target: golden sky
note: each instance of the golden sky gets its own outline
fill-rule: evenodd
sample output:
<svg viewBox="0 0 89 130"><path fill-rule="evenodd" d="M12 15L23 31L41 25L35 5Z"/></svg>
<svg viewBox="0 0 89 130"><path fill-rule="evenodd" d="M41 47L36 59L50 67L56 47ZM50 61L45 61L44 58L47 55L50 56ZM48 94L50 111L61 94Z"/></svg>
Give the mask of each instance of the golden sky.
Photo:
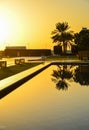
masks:
<svg viewBox="0 0 89 130"><path fill-rule="evenodd" d="M5 48L5 46L18 46L16 45L21 46L25 45L28 48L32 48L30 49L36 48L34 49L43 48L52 49L53 45L51 38L51 33L55 28L55 24L58 22L65 22L65 21L69 23L69 25L74 32L76 32L80 31L82 27L86 27L89 28L89 0L0 0L0 50Z"/></svg>

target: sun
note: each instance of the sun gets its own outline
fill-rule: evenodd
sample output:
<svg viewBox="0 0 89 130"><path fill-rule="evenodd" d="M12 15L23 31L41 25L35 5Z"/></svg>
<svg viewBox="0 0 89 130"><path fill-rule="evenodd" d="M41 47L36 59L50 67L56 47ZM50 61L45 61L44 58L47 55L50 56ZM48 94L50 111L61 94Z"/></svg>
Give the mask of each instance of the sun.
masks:
<svg viewBox="0 0 89 130"><path fill-rule="evenodd" d="M7 10L3 9L0 13L0 48L3 47L7 46L5 45L7 44L11 44L12 46L13 42L17 42L21 40L22 40L23 34L23 25L21 20L19 16L17 15L12 11L12 13L9 9ZM19 43L15 43L17 44Z"/></svg>
<svg viewBox="0 0 89 130"><path fill-rule="evenodd" d="M13 30L12 31L13 27L12 29L12 23L8 16L4 14L3 14L1 15L0 16L0 42L4 42L8 41L11 37Z"/></svg>
<svg viewBox="0 0 89 130"><path fill-rule="evenodd" d="M1 7L0 10L0 49L4 48L5 43L9 41L10 40L12 36L12 30L13 32L12 27L11 19L12 15L8 9L2 5L3 6L0 6Z"/></svg>

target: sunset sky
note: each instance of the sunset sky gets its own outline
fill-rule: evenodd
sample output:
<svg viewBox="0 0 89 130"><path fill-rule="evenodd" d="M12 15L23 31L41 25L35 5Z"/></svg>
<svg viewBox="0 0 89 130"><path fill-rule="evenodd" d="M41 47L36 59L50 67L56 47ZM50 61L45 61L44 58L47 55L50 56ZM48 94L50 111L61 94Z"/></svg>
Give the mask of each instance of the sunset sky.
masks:
<svg viewBox="0 0 89 130"><path fill-rule="evenodd" d="M7 46L24 46L24 44L27 48L36 49L41 48L52 49L53 45L51 37L51 33L55 28L55 24L58 22L68 22L69 25L74 32L78 32L83 28L81 27L85 27L89 28L89 0L0 0L0 50L4 49L6 45Z"/></svg>

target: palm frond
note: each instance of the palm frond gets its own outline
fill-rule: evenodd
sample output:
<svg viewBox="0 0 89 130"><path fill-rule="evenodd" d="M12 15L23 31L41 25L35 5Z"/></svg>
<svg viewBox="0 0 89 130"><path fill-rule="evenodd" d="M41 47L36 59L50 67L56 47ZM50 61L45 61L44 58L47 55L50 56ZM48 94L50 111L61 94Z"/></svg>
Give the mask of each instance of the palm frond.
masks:
<svg viewBox="0 0 89 130"><path fill-rule="evenodd" d="M64 80L59 80L57 84L56 83L56 88L59 90L67 90L68 88L68 83Z"/></svg>
<svg viewBox="0 0 89 130"><path fill-rule="evenodd" d="M53 35L57 33L58 31L59 30L55 30L51 32L51 35Z"/></svg>
<svg viewBox="0 0 89 130"><path fill-rule="evenodd" d="M67 22L64 22L60 23L60 22L56 24L56 29L60 31L58 32L63 32L68 30L70 27L69 27Z"/></svg>
<svg viewBox="0 0 89 130"><path fill-rule="evenodd" d="M53 43L60 41L60 39L59 41L60 37L58 33L50 38L54 39L53 40Z"/></svg>

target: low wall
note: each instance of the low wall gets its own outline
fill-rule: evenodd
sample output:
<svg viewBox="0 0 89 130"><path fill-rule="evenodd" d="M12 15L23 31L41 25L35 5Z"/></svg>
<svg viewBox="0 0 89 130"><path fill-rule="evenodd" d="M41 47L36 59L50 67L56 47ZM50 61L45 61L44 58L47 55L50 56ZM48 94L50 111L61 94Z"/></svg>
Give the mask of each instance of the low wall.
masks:
<svg viewBox="0 0 89 130"><path fill-rule="evenodd" d="M89 60L89 50L85 50L87 51L78 51L79 59L84 60Z"/></svg>
<svg viewBox="0 0 89 130"><path fill-rule="evenodd" d="M5 61L0 61L0 69L2 69L6 67L7 66L7 62Z"/></svg>

